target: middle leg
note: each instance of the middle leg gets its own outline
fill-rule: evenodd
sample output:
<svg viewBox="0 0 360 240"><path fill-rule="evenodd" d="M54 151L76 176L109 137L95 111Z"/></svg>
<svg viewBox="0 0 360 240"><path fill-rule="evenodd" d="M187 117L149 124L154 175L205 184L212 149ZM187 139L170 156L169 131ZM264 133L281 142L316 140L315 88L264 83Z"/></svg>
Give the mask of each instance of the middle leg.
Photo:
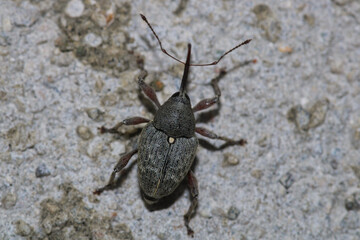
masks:
<svg viewBox="0 0 360 240"><path fill-rule="evenodd" d="M236 140L228 138L223 136L219 136L213 132L205 128L201 127L196 127L195 130L195 132L203 136L213 139L217 139L222 140L231 144L244 145L248 142L244 139Z"/></svg>

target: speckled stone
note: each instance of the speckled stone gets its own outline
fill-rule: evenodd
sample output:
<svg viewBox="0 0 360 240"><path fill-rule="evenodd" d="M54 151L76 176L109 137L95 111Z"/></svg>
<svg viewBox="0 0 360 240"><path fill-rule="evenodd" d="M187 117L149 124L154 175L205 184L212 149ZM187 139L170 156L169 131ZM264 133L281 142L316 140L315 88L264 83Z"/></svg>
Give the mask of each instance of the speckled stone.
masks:
<svg viewBox="0 0 360 240"><path fill-rule="evenodd" d="M15 193L8 193L4 195L3 196L1 202L1 206L5 209L9 209L13 208L16 204L17 200L17 194Z"/></svg>
<svg viewBox="0 0 360 240"><path fill-rule="evenodd" d="M74 18L80 17L83 13L85 9L85 6L82 0L70 0L67 5L65 11L68 16Z"/></svg>

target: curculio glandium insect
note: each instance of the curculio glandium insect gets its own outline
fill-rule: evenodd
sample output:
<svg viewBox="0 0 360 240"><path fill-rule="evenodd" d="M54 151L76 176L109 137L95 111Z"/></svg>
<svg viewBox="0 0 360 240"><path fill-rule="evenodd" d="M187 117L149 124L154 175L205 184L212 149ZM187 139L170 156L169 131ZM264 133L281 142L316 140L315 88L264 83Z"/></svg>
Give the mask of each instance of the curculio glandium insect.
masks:
<svg viewBox="0 0 360 240"><path fill-rule="evenodd" d="M196 133L209 138L222 140L231 145L242 145L246 144L246 140L242 139L238 140L233 140L229 138L218 135L202 127L196 127L194 113L208 108L218 102L221 94L218 84L219 79L227 73L221 70L220 75L211 81L216 96L201 101L193 107L186 92L189 70L190 66L206 66L215 65L226 55L237 48L250 42L252 40L247 40L228 51L217 60L211 63L203 64L190 64L191 52L191 44L188 44L187 58L185 63L177 59L171 55L163 48L160 40L150 24L144 15L140 14L142 18L147 24L156 38L162 51L167 55L185 65L184 71L181 83L180 90L172 95L166 102L161 105L158 100L154 90L144 82L146 75L146 71L139 75L138 83L141 89L145 94L157 107L157 111L152 121L142 117L133 117L123 120L112 128L100 127L100 133L118 133L118 128L123 125L134 125L147 123L140 135L138 143L138 147L122 156L116 165L110 177L108 184L101 188L95 189L94 194L100 194L105 190L113 188L116 183L115 177L127 164L133 155L138 154L137 162L138 166L138 179L143 198L147 204L154 204L160 199L172 193L186 177L192 198L191 204L188 210L184 216L185 225L189 235L193 236L193 231L189 225L190 220L194 213L198 199L198 187L197 180L192 171L190 170L194 160L198 144Z"/></svg>

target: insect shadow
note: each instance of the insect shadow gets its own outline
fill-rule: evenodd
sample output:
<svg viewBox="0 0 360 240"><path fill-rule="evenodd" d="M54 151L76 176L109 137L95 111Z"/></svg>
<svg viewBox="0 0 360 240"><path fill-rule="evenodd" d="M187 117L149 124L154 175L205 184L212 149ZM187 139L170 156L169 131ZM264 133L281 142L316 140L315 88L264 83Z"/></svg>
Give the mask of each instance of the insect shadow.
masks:
<svg viewBox="0 0 360 240"><path fill-rule="evenodd" d="M186 179L184 179L173 193L168 196L164 197L157 202L153 204L149 204L145 201L144 201L142 197L142 200L145 204L146 208L150 211L158 211L169 208L171 206L182 196L187 188ZM119 175L116 179L114 184L110 186L109 186L108 190L115 190L121 187L124 183L136 164L137 164L137 161L132 161L127 167L122 169L120 174ZM191 170L194 170L198 164L198 157L195 157ZM138 186L139 191L138 193L140 197L143 194L141 190L140 186ZM191 198L190 194L189 196L189 200Z"/></svg>
<svg viewBox="0 0 360 240"><path fill-rule="evenodd" d="M166 209L173 205L180 197L182 197L185 191L188 187L187 182L186 184L186 179L184 179L173 193L168 196L162 198L157 202L153 204L149 204L144 201L146 208L150 211L158 211ZM198 164L198 157L196 156L192 165L191 170L194 171L194 170ZM139 194L142 194L140 187L139 188ZM188 198L191 199L191 194L189 194ZM196 210L198 206L197 204L196 208Z"/></svg>

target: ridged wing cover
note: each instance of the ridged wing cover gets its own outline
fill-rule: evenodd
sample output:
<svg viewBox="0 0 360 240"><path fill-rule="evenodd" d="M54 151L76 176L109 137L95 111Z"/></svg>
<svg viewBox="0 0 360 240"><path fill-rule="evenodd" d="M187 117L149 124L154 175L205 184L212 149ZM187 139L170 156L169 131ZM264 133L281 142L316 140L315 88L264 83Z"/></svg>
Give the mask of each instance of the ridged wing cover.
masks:
<svg viewBox="0 0 360 240"><path fill-rule="evenodd" d="M138 156L138 176L140 187L147 196L157 199L159 199L172 193L182 181L189 171L195 157L198 141L196 137L194 136L190 138L176 138L174 143L170 144L168 140L169 137L163 132L158 130L153 126L153 122L150 122L142 131L139 141Z"/></svg>

